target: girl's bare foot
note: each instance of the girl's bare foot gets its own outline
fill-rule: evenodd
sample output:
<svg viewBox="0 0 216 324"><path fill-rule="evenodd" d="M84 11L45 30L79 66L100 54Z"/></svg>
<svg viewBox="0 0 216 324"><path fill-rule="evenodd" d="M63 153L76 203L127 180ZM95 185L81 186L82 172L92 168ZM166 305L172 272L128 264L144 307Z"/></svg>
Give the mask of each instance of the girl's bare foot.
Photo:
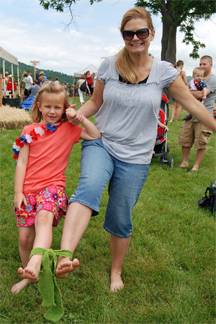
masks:
<svg viewBox="0 0 216 324"><path fill-rule="evenodd" d="M23 280L17 283L11 288L11 292L13 293L17 293L26 287L26 286L29 282L29 280L27 279L23 279Z"/></svg>
<svg viewBox="0 0 216 324"><path fill-rule="evenodd" d="M72 262L69 258L61 258L57 265L56 270L56 277L60 279L65 279L67 276L69 272L73 272L79 265L79 263L78 259L74 259Z"/></svg>
<svg viewBox="0 0 216 324"><path fill-rule="evenodd" d="M36 271L36 269L33 269L33 270L27 267L25 269L21 268L17 268L19 269L17 271L19 276L24 279L29 279L30 282L37 282L39 278L39 271Z"/></svg>
<svg viewBox="0 0 216 324"><path fill-rule="evenodd" d="M113 271L111 271L111 279L110 290L114 292L116 292L118 290L122 289L124 286L121 275L121 272Z"/></svg>

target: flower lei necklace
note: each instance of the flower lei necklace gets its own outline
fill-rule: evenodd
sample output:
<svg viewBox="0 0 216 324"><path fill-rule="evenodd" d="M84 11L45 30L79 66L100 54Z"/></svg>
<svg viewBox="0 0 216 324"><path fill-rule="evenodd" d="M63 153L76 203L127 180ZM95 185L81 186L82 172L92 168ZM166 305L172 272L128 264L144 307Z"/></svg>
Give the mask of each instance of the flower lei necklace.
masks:
<svg viewBox="0 0 216 324"><path fill-rule="evenodd" d="M20 148L22 148L24 145L25 144L29 146L33 141L38 139L38 136L42 136L41 137L45 134L43 133L51 132L51 133L55 131L61 124L61 122L57 122L59 123L51 124L42 124L42 126L36 127L32 130L31 129L30 134L26 133L26 135L23 135L19 137L13 145L13 150L14 154L13 158L16 159L18 159Z"/></svg>

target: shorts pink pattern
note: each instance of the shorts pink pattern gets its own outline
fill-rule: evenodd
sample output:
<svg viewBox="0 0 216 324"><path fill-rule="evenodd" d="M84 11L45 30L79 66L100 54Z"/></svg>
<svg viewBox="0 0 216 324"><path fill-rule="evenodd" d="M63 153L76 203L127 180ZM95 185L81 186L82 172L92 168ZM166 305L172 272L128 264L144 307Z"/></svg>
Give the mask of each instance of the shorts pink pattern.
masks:
<svg viewBox="0 0 216 324"><path fill-rule="evenodd" d="M50 211L54 214L53 225L55 228L62 217L66 212L68 205L68 200L67 196L65 192L65 188L60 186L50 186L38 192L24 194L27 202L27 205L22 204L23 211L20 211L15 208L15 213L17 216L17 226L19 227L32 226L35 222L36 214L41 210L45 210Z"/></svg>

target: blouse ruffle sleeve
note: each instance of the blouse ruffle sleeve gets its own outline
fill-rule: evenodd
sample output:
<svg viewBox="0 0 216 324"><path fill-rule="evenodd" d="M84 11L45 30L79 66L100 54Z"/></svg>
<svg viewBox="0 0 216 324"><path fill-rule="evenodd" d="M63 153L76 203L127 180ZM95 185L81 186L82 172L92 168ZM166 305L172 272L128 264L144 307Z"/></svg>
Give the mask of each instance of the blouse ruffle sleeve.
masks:
<svg viewBox="0 0 216 324"><path fill-rule="evenodd" d="M166 62L167 61L162 61L161 68L161 78L160 83L162 86L162 88L168 88L170 85L176 78L179 74L179 73L176 68L173 67L172 63Z"/></svg>
<svg viewBox="0 0 216 324"><path fill-rule="evenodd" d="M97 78L98 76L99 81L103 83L104 85L106 82L106 81L109 77L110 72L109 69L110 64L110 60L109 58L105 58L104 60L99 67L98 71L96 73Z"/></svg>

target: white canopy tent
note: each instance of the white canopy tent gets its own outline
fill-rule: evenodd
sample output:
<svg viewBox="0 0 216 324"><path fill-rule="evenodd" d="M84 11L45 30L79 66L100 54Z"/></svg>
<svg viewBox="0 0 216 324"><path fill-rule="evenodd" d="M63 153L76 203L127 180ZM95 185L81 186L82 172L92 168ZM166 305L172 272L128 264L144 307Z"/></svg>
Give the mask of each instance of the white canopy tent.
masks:
<svg viewBox="0 0 216 324"><path fill-rule="evenodd" d="M5 61L11 63L11 67L12 81L12 90L14 95L14 86L13 69L13 64L17 66L17 77L18 81L19 97L20 95L19 78L19 65L17 57L16 57L10 53L5 50L0 46L0 57L2 58L3 72L4 88L5 90Z"/></svg>
<svg viewBox="0 0 216 324"><path fill-rule="evenodd" d="M91 64L84 69L78 72L75 72L73 76L74 79L79 79L81 75L85 73L86 71L90 71L90 74L95 73L96 73L98 69L92 64Z"/></svg>

